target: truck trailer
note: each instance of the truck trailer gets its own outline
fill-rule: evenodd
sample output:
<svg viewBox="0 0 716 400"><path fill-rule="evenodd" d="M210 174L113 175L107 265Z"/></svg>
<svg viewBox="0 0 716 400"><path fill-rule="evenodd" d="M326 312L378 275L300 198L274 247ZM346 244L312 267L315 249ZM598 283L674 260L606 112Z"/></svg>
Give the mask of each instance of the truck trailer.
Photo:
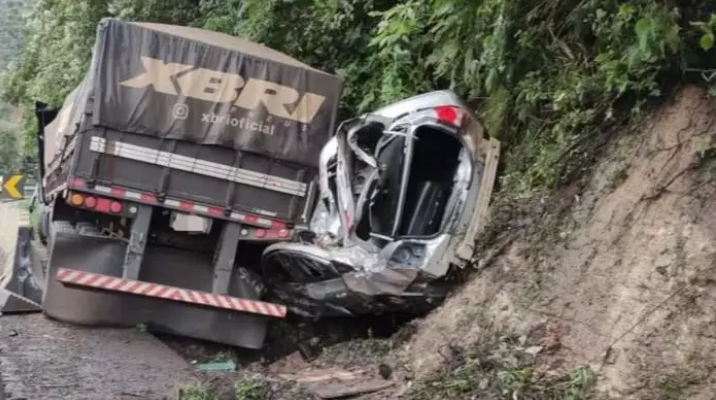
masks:
<svg viewBox="0 0 716 400"><path fill-rule="evenodd" d="M241 252L253 243L289 241L308 223L317 191L316 182L320 153L334 129L341 89L341 79L311 67L275 50L229 35L186 27L105 19L99 24L90 69L51 121L40 118L42 200L39 236L48 244L49 258L40 280L44 282L42 306L46 316L73 324L123 326L147 325L148 329L255 349L262 348L269 320L287 316L284 305L261 301L266 289L258 272L242 262Z"/></svg>

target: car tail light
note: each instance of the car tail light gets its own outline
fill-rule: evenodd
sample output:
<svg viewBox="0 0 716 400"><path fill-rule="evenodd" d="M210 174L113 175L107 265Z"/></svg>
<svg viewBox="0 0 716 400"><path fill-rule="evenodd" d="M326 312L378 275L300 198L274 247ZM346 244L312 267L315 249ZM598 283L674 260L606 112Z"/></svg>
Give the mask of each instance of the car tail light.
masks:
<svg viewBox="0 0 716 400"><path fill-rule="evenodd" d="M76 194L72 194L70 198L70 203L75 206L81 206L84 202L84 198L82 195L75 193Z"/></svg>
<svg viewBox="0 0 716 400"><path fill-rule="evenodd" d="M437 115L437 118L440 122L454 126L460 127L462 124L463 114L463 110L458 107L454 106L439 106L434 108Z"/></svg>
<svg viewBox="0 0 716 400"><path fill-rule="evenodd" d="M97 204L97 199L94 197L87 197L84 202L85 206L88 208L95 208Z"/></svg>
<svg viewBox="0 0 716 400"><path fill-rule="evenodd" d="M258 238L264 238L266 236L267 232L267 231L262 229L258 229L257 231L256 229L255 236Z"/></svg>
<svg viewBox="0 0 716 400"><path fill-rule="evenodd" d="M121 213L123 209L123 204L119 202L113 201L110 206L110 211L113 213Z"/></svg>

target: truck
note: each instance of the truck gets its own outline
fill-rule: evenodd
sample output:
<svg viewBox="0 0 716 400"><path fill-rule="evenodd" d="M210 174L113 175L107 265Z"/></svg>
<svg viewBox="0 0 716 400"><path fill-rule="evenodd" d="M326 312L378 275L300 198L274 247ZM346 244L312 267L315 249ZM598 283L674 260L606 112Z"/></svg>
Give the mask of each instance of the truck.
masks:
<svg viewBox="0 0 716 400"><path fill-rule="evenodd" d="M500 143L487 133L470 107L449 89L423 93L337 123L342 80L264 46L240 38L196 28L105 19L99 24L90 69L59 110L37 103L40 181L37 197L39 220L36 235L47 247L47 261L39 263L26 256L17 257L10 285L17 298L0 291L0 313L3 299L17 310L41 309L47 317L74 324L130 327L142 324L150 330L253 349L263 347L269 322L293 314L314 318L393 312L420 313L435 307L448 295L450 276L471 263L477 234L484 224L499 164ZM33 254L28 226L21 226L16 254Z"/></svg>
<svg viewBox="0 0 716 400"><path fill-rule="evenodd" d="M39 281L44 282L42 308L47 317L75 324L122 326L145 325L148 329L254 349L262 348L268 321L286 317L286 306L260 300L266 291L258 272L245 263L258 244L291 240L299 229L307 224L316 191L317 166L321 150L333 131L341 89L341 80L267 47L230 35L188 27L105 19L100 22L89 70L55 115L40 112L41 197L38 235L48 246L48 260Z"/></svg>

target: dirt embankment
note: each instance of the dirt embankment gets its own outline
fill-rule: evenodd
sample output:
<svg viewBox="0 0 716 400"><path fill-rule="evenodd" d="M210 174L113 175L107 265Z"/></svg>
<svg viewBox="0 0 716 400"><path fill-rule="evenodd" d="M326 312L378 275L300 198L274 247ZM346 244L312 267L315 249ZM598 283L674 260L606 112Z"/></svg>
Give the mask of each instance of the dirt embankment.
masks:
<svg viewBox="0 0 716 400"><path fill-rule="evenodd" d="M673 101L654 111L635 133L621 135L604 159L582 185L570 188L541 206L537 215L524 216L510 215L511 243L504 252L441 307L419 323L416 335L396 352L406 368L417 377L426 376L443 368L451 359L445 356L445 346L466 349L495 332L511 332L535 342L538 362L544 369L566 371L581 365L590 365L599 376L598 388L611 397L623 399L711 399L716 389L713 356L716 351L716 196L716 159L711 148L716 133L716 112L713 101L700 89L689 87L678 92Z"/></svg>

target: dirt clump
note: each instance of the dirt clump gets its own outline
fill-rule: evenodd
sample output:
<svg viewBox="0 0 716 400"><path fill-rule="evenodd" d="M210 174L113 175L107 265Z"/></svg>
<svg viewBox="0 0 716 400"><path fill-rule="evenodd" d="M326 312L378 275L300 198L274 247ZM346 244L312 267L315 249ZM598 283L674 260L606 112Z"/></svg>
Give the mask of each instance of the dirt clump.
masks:
<svg viewBox="0 0 716 400"><path fill-rule="evenodd" d="M714 388L711 372L716 363L708 355L716 351L716 279L713 271L716 252L716 162L711 145L716 135L716 115L713 102L700 88L688 87L677 92L672 101L655 110L636 133L620 135L583 185L561 194L569 199L566 212L542 204L542 211L512 223L511 240L487 268L474 277L438 309L417 324L417 333L390 356L392 360L420 380L447 368L454 357L446 356L445 348L468 350L494 332L511 332L520 337L539 354L538 364L546 370L567 371L586 365L598 374L598 389L606 396L625 399L711 398ZM541 223L557 216L557 223Z"/></svg>

